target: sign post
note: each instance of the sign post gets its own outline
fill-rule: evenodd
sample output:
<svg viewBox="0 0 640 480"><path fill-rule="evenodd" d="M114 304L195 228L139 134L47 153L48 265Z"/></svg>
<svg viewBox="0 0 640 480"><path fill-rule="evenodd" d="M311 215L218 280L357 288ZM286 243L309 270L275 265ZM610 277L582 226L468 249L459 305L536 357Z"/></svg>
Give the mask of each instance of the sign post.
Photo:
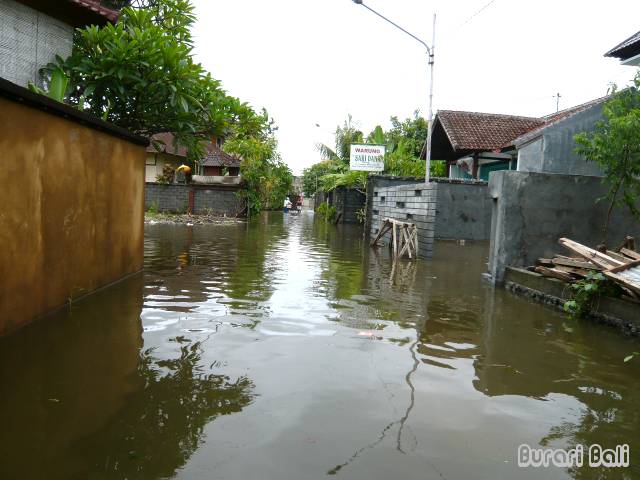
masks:
<svg viewBox="0 0 640 480"><path fill-rule="evenodd" d="M384 169L384 159L386 147L383 145L359 144L352 144L350 150L350 170L355 171L363 171L382 172Z"/></svg>

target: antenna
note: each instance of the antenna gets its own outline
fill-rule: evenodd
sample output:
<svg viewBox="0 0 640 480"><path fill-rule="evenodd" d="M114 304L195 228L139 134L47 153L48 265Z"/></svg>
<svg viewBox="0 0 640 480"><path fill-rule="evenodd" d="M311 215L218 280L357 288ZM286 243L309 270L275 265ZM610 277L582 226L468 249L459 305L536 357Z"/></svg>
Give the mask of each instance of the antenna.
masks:
<svg viewBox="0 0 640 480"><path fill-rule="evenodd" d="M556 113L559 112L559 104L561 96L561 95L562 94L558 93L554 96L556 99Z"/></svg>

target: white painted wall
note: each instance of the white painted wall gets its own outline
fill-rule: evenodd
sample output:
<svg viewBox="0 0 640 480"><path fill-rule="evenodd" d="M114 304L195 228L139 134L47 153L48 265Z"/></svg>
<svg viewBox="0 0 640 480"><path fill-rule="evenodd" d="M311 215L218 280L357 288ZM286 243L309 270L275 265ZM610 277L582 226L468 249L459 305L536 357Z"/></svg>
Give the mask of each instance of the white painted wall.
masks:
<svg viewBox="0 0 640 480"><path fill-rule="evenodd" d="M54 60L56 54L64 58L68 57L72 52L73 42L73 27L13 0L0 0L0 77L25 87L31 82L41 85L39 70Z"/></svg>

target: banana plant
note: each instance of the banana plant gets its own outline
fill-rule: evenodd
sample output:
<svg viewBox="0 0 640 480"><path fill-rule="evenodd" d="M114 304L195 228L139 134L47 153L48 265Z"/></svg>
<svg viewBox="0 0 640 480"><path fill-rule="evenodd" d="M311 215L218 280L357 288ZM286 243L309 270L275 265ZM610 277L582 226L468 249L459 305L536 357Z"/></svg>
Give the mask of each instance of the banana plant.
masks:
<svg viewBox="0 0 640 480"><path fill-rule="evenodd" d="M48 69L50 73L49 86L48 92L29 81L28 87L30 91L47 96L52 99L59 102L64 102L69 84L69 78L59 65L51 65Z"/></svg>

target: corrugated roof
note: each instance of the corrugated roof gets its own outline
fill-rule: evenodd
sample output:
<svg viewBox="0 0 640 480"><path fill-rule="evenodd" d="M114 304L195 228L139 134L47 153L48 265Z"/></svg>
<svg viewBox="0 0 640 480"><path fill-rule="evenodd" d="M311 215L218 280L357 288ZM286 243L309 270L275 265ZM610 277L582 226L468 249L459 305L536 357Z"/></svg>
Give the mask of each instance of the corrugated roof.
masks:
<svg viewBox="0 0 640 480"><path fill-rule="evenodd" d="M78 5L87 9L104 17L111 22L114 23L118 20L119 12L115 10L102 6L100 0L67 0L71 3Z"/></svg>
<svg viewBox="0 0 640 480"><path fill-rule="evenodd" d="M636 50L640 49L640 30L633 35L628 38L613 48L604 55L606 57L614 57L618 58L623 59L629 58L629 51L632 50L636 51Z"/></svg>
<svg viewBox="0 0 640 480"><path fill-rule="evenodd" d="M539 118L486 113L444 110L438 110L437 119L444 129L454 150L478 150L489 151L499 149L508 144L517 137L544 124L545 120Z"/></svg>

